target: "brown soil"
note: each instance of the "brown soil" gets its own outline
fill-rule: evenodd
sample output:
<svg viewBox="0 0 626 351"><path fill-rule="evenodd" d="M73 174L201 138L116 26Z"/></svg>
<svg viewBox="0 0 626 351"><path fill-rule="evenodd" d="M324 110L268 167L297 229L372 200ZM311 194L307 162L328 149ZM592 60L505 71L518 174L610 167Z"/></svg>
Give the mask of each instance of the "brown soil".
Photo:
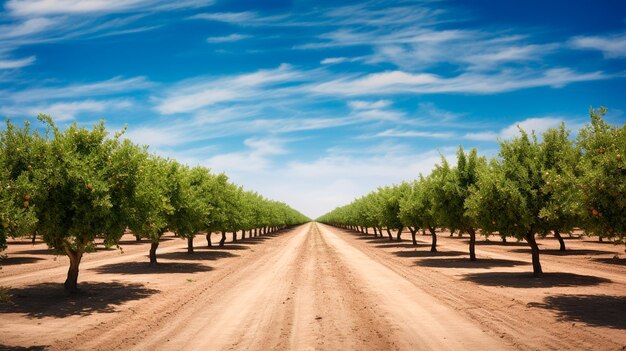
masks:
<svg viewBox="0 0 626 351"><path fill-rule="evenodd" d="M319 224L308 224L280 233L228 243L225 247L207 248L203 236L196 237L196 254L188 255L185 241L167 235L159 248L159 265L155 268L147 266L148 242L136 243L130 234L122 241L123 253L118 250L101 250L84 256L79 277L80 294L66 298L61 290L69 262L64 256L54 256L42 243L31 245L29 241L11 241L0 275L0 285L10 289L10 303L0 304L0 348L110 350L123 349L192 350L346 350L499 349L618 350L626 345L626 267L623 259L612 259L617 254L623 256L623 247L577 239L567 239L568 252L560 255L556 239L539 240L543 253L541 258L546 277L532 279L528 247L522 243L501 244L480 238L477 247L478 262L467 261L467 238L449 237L446 232L439 235L439 253L429 253L429 237L419 235L417 248L408 241L392 242Z"/></svg>

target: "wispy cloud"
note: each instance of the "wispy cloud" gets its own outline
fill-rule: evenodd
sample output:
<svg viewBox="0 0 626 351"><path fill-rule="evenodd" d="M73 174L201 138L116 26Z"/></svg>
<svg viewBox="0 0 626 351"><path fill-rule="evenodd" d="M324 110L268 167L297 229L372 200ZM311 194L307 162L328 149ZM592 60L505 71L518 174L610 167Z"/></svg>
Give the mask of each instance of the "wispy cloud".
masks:
<svg viewBox="0 0 626 351"><path fill-rule="evenodd" d="M207 38L207 42L210 43L220 43L235 42L250 38L252 37L249 35L245 35L233 33L233 34L228 35L224 36L211 37Z"/></svg>
<svg viewBox="0 0 626 351"><path fill-rule="evenodd" d="M455 135L452 133L443 133L423 131L407 130L403 130L389 129L382 132L375 134L374 137L400 138L427 138L446 139L451 138Z"/></svg>
<svg viewBox="0 0 626 351"><path fill-rule="evenodd" d="M31 65L36 61L36 57L34 56L30 56L25 58L19 59L2 59L2 57L0 57L0 70L5 69L12 69L19 68Z"/></svg>
<svg viewBox="0 0 626 351"><path fill-rule="evenodd" d="M576 82L608 79L614 76L601 72L579 73L567 68L554 68L544 71L538 72L522 70L508 70L492 74L469 72L448 78L428 73L409 73L401 71L388 71L357 76L339 78L327 82L323 82L311 87L312 91L319 94L337 94L347 96L372 95L454 93L492 94L528 88L545 86L557 88Z"/></svg>
<svg viewBox="0 0 626 351"><path fill-rule="evenodd" d="M284 84L296 82L305 78L304 74L287 64L282 64L278 68L261 70L251 73L215 78L210 77L193 79L179 83L168 89L163 98L159 99L156 109L163 114L170 114L195 111L208 106L224 102L238 101L247 99L272 96L270 90Z"/></svg>
<svg viewBox="0 0 626 351"><path fill-rule="evenodd" d="M622 58L626 57L626 33L619 33L619 34L600 36L581 36L573 38L569 42L572 47L577 49L594 50L601 51L606 58Z"/></svg>
<svg viewBox="0 0 626 351"><path fill-rule="evenodd" d="M538 135L550 128L558 127L565 120L564 118L547 116L543 117L529 118L512 124L498 132L488 131L473 133L468 133L464 135L465 139L480 141L494 141L498 139L506 140L520 135L519 128L529 133L534 132Z"/></svg>
<svg viewBox="0 0 626 351"><path fill-rule="evenodd" d="M35 16L66 15L92 13L112 13L167 10L186 8L194 8L207 6L213 4L214 0L181 0L173 2L162 0L105 1L97 0L10 0L5 3L5 8L11 16L30 17Z"/></svg>

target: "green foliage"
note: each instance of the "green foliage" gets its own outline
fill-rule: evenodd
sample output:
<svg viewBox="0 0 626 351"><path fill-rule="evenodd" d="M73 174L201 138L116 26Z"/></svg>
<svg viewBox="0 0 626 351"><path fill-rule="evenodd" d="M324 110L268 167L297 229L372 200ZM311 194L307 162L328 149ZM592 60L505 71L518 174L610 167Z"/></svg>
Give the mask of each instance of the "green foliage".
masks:
<svg viewBox="0 0 626 351"><path fill-rule="evenodd" d="M582 156L578 169L581 174L580 181L584 226L588 231L600 236L625 238L626 229L626 125L618 126L609 125L603 118L606 112L605 107L597 110L590 109L591 123L580 130L577 141L582 151Z"/></svg>

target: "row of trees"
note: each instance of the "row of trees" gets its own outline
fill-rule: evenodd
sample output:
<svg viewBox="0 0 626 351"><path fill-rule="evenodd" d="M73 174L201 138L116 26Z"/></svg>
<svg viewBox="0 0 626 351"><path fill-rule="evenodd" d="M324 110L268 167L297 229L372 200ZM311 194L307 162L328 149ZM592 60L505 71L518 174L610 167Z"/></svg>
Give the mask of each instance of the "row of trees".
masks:
<svg viewBox="0 0 626 351"><path fill-rule="evenodd" d="M381 188L320 217L318 221L368 233L369 228L373 228L375 236L382 236L384 227L391 241L392 237L391 229L396 230L398 241L404 227L408 227L416 244L415 235L419 229L430 232L432 239L431 251L436 251L436 227L469 234L469 259L476 261L475 248L476 232L479 228L484 234L498 233L505 241L507 236L527 241L531 249L534 275L539 276L542 272L539 257L539 249L534 237L553 233L560 243L561 250L566 250L561 234L580 228L601 238L624 238L626 225L626 126L612 126L603 119L606 109L590 110L591 122L582 128L574 141L564 125L544 131L539 141L535 133L529 134L520 129L520 136L500 142L499 156L489 160L478 155L474 148L469 153L458 147L456 166L451 166L444 157L428 177L421 176L413 182Z"/></svg>
<svg viewBox="0 0 626 351"><path fill-rule="evenodd" d="M212 173L205 167L189 167L172 160L149 154L146 147L141 147L122 137L123 132L109 135L102 120L90 130L74 124L63 131L57 128L50 117L41 114L38 118L44 125L45 132L34 131L27 122L24 127L18 127L7 120L6 129L0 132L0 220L0 250L6 247L7 237L38 235L57 253L67 255L71 261L64 287L69 292L76 291L80 260L85 252L94 251L96 238L101 238L106 246L117 245L124 232L129 228L136 236L150 239L150 264L157 264L156 252L163 233L170 232L188 241L188 252L193 253L193 241L196 234L204 232L210 247L212 233L221 232L222 236L219 245L224 245L226 231L232 231L237 241L237 231L248 232L250 236L263 234L308 221L306 217L284 203L268 200L256 193L247 191L229 182L226 175Z"/></svg>

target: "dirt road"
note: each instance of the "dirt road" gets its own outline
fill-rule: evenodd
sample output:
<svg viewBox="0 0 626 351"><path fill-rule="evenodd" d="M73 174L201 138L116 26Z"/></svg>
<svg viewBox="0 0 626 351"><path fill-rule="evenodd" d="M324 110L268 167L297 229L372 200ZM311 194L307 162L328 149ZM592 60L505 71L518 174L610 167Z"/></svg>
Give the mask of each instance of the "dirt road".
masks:
<svg viewBox="0 0 626 351"><path fill-rule="evenodd" d="M106 251L89 255L79 277L90 294L70 300L57 294L59 286L43 283L52 279L62 280L63 266L43 260L5 267L0 273L0 285L12 285L17 304L0 310L0 344L7 346L39 346L55 350L79 349L100 350L126 349L189 350L366 350L557 349L619 349L626 344L622 325L600 326L561 319L548 308L537 304L553 286L541 287L492 286L477 279L464 279L485 269L485 265L460 272L433 265L424 248L415 249L408 243L391 243L317 224L308 224L279 234L245 240L219 248L198 248L195 255L186 255L182 241L168 240L162 246L161 265L156 272L145 264L145 245L133 244L123 255ZM587 293L594 289L619 297L624 285L618 268L604 273L610 277L585 286L582 292ZM461 250L461 242L443 239L443 257L449 259L445 245ZM415 267L415 257L429 261L431 266ZM503 265L513 273L528 269ZM547 264L564 266L561 261ZM490 252L478 251L483 257Z"/></svg>

